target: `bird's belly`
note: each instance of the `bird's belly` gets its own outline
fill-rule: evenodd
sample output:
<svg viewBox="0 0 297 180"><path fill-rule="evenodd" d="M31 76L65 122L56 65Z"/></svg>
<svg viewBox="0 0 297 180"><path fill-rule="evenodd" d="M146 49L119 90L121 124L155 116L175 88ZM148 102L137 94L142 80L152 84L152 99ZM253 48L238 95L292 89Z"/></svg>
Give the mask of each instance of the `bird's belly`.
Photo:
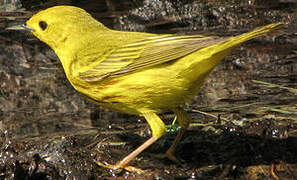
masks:
<svg viewBox="0 0 297 180"><path fill-rule="evenodd" d="M147 71L138 72L123 76L115 77L99 85L95 85L91 89L92 92L90 98L97 102L99 104L108 108L130 114L139 114L149 111L159 113L182 105L196 94L204 79L199 78L196 82L191 82L187 79L182 77L177 77L176 72L168 72L168 69L154 68Z"/></svg>

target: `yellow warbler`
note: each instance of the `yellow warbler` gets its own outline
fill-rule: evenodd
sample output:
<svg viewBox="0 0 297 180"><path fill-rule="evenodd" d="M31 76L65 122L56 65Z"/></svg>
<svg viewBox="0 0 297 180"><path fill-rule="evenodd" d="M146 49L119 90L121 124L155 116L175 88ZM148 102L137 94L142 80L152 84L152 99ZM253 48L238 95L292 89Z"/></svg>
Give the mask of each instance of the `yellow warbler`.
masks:
<svg viewBox="0 0 297 180"><path fill-rule="evenodd" d="M124 168L131 171L135 169L127 165L131 160L162 136L166 128L165 125L157 114L167 110L173 111L181 128L175 140L166 153L168 158L175 160L174 153L175 148L183 133L189 124L189 119L182 106L195 96L207 76L223 58L229 54L232 47L280 27L283 23L271 24L241 35L232 37L210 37L199 35L186 35L158 34L118 31L109 29L95 19L83 9L71 6L56 6L39 12L30 18L25 25L14 26L7 29L21 29L30 31L38 38L50 46L58 56L68 79L75 89L89 98L92 102L117 111L143 116L151 127L152 137L115 165L98 164L115 169Z"/></svg>

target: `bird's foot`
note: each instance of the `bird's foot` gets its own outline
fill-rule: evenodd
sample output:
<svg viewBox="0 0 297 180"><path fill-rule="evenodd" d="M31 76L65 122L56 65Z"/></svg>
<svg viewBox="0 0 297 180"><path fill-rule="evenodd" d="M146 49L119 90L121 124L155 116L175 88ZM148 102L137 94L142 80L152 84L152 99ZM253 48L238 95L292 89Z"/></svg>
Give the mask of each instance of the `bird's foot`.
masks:
<svg viewBox="0 0 297 180"><path fill-rule="evenodd" d="M152 154L153 157L161 159L165 159L166 158L178 164L182 164L180 160L177 158L176 157L173 152L169 151L165 152L167 153L157 154Z"/></svg>
<svg viewBox="0 0 297 180"><path fill-rule="evenodd" d="M121 172L123 169L130 172L139 173L143 173L144 171L142 169L131 166L127 166L127 165L125 166L121 164L121 162L118 163L114 165L110 164L106 163L108 162L104 162L96 161L95 159L95 163L100 166L106 168L110 169L116 172L117 173Z"/></svg>

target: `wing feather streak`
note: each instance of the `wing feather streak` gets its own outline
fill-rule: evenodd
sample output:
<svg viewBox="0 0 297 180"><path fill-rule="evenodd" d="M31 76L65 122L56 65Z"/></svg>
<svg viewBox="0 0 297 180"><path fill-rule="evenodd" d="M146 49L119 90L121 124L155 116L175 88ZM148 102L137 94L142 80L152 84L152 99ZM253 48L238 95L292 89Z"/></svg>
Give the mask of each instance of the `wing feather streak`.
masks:
<svg viewBox="0 0 297 180"><path fill-rule="evenodd" d="M193 52L198 50L215 44L224 41L230 37L221 38L219 37L206 37L199 35L184 36L170 35L161 35L142 39L134 43L128 44L116 49L103 60L98 57L98 61L100 61L100 63L88 70L79 74L80 78L81 78L88 82L96 82L106 78L116 75L128 73L142 69L151 67L160 64L181 58Z"/></svg>

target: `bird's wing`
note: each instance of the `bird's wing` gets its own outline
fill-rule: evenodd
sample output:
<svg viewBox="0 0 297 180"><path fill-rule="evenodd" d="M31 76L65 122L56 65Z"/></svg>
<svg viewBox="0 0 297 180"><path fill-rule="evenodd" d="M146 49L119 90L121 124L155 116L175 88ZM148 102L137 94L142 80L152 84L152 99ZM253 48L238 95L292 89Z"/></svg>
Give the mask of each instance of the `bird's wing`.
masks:
<svg viewBox="0 0 297 180"><path fill-rule="evenodd" d="M223 37L207 37L199 35L184 36L172 35L159 35L161 36L148 37L133 43L127 44L114 50L106 56L102 56L97 59L99 63L91 68L83 72L79 72L79 77L84 80L88 82L97 82L105 78L127 73L133 72L142 69L147 68L177 59L185 56L199 49L213 45L217 43L225 40L230 37L221 38Z"/></svg>

